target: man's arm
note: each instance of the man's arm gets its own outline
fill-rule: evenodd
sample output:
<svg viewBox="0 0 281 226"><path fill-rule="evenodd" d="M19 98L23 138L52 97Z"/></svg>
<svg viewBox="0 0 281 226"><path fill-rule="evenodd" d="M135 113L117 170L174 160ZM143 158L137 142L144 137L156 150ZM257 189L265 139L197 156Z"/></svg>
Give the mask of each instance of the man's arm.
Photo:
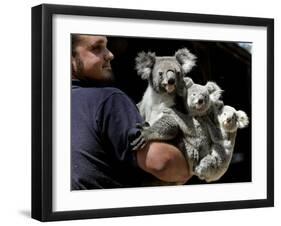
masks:
<svg viewBox="0 0 281 226"><path fill-rule="evenodd" d="M137 150L137 160L139 167L163 181L170 182L175 182L183 184L191 178L191 174L189 170L189 167L185 158L179 149L172 145L166 143L158 142L151 142L146 145L142 150Z"/></svg>
<svg viewBox="0 0 281 226"><path fill-rule="evenodd" d="M109 97L100 110L95 119L99 126L102 136L107 138L112 146L117 158L121 161L134 161L132 152L136 152L137 162L138 166L145 171L164 181L183 183L187 181L190 177L186 161L182 153L175 147L166 143L154 142L148 143L144 148L137 150L130 150L128 143L132 141L129 137L130 132L129 130L137 124L143 121L134 104L130 101L128 97L119 91L114 89L113 95ZM133 131L133 136L135 135Z"/></svg>

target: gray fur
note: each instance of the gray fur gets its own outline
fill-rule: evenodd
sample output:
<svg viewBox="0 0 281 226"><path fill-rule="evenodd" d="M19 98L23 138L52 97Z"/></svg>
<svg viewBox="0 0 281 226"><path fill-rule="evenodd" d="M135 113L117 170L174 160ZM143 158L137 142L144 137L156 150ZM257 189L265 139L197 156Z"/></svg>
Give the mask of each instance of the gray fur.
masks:
<svg viewBox="0 0 281 226"><path fill-rule="evenodd" d="M243 128L247 126L249 122L248 117L244 111L236 111L233 107L225 105L226 106L221 106L215 110L216 123L214 126L210 121L208 124L208 128L211 135L211 138L214 143L212 146L210 154L200 161L200 165L195 170L198 175L204 175L204 179L207 181L214 181L220 179L224 174L228 168L233 154L237 132L237 128Z"/></svg>

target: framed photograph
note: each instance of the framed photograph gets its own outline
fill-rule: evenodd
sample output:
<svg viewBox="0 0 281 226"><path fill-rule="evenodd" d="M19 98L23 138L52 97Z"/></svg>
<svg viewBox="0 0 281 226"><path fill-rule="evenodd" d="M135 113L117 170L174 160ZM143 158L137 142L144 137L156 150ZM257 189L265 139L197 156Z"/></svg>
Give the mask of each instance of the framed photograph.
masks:
<svg viewBox="0 0 281 226"><path fill-rule="evenodd" d="M265 207L274 207L274 19L260 18L121 9L43 4L32 8L32 217L41 221L48 221L173 213ZM169 172L174 162L164 160L165 147L181 151L178 166ZM171 117L164 117L179 112L175 115L176 126L170 129ZM167 118L163 131L154 125ZM184 129L191 122L195 125L190 133ZM148 131L153 131L155 137L148 141ZM172 139L165 134L176 128ZM158 153L158 157L152 161L151 153ZM219 130L219 137L214 136ZM182 165L181 157L185 159Z"/></svg>

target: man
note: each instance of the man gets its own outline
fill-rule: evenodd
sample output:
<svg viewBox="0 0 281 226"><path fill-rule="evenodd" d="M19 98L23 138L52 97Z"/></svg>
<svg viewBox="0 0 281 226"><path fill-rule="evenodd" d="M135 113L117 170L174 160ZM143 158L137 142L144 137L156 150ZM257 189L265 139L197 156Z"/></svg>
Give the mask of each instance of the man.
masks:
<svg viewBox="0 0 281 226"><path fill-rule="evenodd" d="M72 56L71 60L72 68L72 117L71 127L72 145L71 166L72 190L102 188L135 187L140 186L143 179L147 177L152 176L164 181L171 182L185 183L190 177L187 164L185 159L181 152L175 147L166 143L154 142L149 143L141 150L133 151L130 143L137 135L139 131L135 127L137 123L143 122L136 107L124 93L116 88L105 87L113 81L113 76L110 63L114 56L107 48L107 38L103 36L79 35L72 35Z"/></svg>

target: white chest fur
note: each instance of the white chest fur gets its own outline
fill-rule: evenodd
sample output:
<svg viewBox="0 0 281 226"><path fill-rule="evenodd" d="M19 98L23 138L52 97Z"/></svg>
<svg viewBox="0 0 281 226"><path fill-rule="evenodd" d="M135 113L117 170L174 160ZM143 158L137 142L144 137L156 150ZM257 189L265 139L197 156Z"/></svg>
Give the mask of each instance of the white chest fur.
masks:
<svg viewBox="0 0 281 226"><path fill-rule="evenodd" d="M141 115L144 119L147 122L151 125L161 117L164 108L171 107L175 104L175 95L173 94L162 93L160 94L154 91L152 87L150 86L149 85L145 92L142 101L138 104L139 110Z"/></svg>

